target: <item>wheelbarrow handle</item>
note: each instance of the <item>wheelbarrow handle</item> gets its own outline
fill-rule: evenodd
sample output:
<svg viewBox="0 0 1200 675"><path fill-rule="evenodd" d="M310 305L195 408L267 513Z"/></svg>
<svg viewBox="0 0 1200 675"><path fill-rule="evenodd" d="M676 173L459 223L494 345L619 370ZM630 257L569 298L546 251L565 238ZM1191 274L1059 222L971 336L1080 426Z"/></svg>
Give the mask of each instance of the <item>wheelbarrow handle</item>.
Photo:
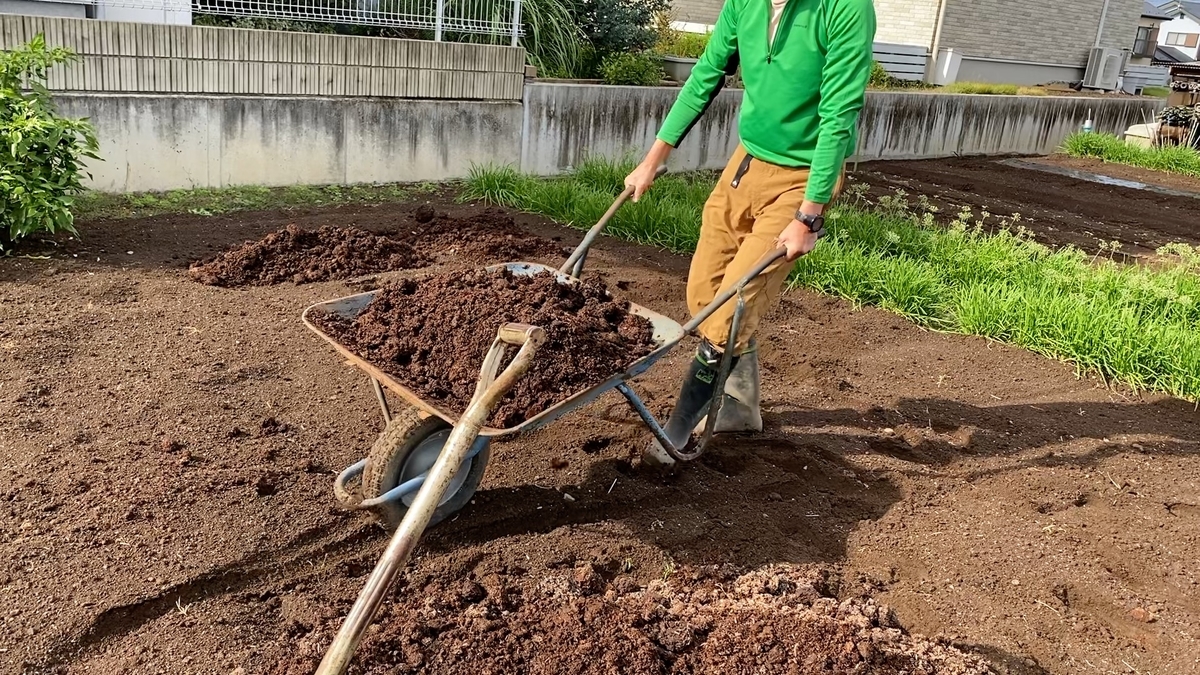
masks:
<svg viewBox="0 0 1200 675"><path fill-rule="evenodd" d="M454 426L437 459L325 655L317 671L317 675L341 675L346 672L354 652L375 615L397 574L403 569L449 485L475 442L485 422L500 401L529 369L536 351L546 337L542 328L520 324L506 324L499 331L484 361L475 393L465 412ZM497 375L507 344L521 344L520 349L509 365Z"/></svg>
<svg viewBox="0 0 1200 675"><path fill-rule="evenodd" d="M545 332L539 327L531 325L518 323L507 323L500 327L498 334L498 338L505 343L516 346L521 346L530 341L534 341L538 346L545 340Z"/></svg>
<svg viewBox="0 0 1200 675"><path fill-rule="evenodd" d="M634 187L626 187L602 216L589 230L582 241L575 249L560 268L559 272L576 278L580 276L589 249L606 227L620 207L634 195ZM669 171L665 163L656 170L655 179L660 178Z"/></svg>

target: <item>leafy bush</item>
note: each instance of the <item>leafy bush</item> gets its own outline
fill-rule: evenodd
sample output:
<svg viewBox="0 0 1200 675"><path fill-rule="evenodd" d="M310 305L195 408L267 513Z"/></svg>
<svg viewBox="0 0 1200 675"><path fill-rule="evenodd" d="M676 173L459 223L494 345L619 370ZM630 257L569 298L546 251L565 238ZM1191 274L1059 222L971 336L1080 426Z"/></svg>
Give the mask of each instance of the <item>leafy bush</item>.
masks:
<svg viewBox="0 0 1200 675"><path fill-rule="evenodd" d="M655 55L644 52L634 53L614 54L604 60L601 69L605 83L613 85L652 86L660 83L664 75L660 60Z"/></svg>
<svg viewBox="0 0 1200 675"><path fill-rule="evenodd" d="M868 86L872 88L883 89L893 87L898 80L889 74L883 66L877 61L873 61Z"/></svg>
<svg viewBox="0 0 1200 675"><path fill-rule="evenodd" d="M697 59L701 56L709 41L710 34L693 33L673 29L667 26L658 30L658 37L654 46L654 52L666 56Z"/></svg>
<svg viewBox="0 0 1200 675"><path fill-rule="evenodd" d="M39 35L26 45L0 54L0 206L0 251L8 251L20 240L38 233L76 232L71 208L74 196L82 193L83 158L99 159L96 153L98 146L92 126L86 120L73 120L59 116L45 84L49 67L74 60L74 54L62 48L47 49L43 35Z"/></svg>
<svg viewBox="0 0 1200 675"><path fill-rule="evenodd" d="M564 0L576 24L591 45L591 58L584 65L585 77L602 72L604 62L610 55L625 54L644 51L653 47L657 36L653 23L655 18L669 9L669 0Z"/></svg>

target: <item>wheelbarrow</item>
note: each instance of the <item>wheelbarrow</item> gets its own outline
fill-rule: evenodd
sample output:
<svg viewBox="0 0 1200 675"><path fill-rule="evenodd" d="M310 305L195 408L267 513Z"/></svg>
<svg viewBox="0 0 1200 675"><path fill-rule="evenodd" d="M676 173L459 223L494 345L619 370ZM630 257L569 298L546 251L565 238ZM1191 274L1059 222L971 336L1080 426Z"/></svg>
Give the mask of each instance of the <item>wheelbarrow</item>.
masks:
<svg viewBox="0 0 1200 675"><path fill-rule="evenodd" d="M666 452L677 461L686 462L700 458L711 439L713 424L705 424L702 435L677 448L629 382L652 367L721 306L736 298L729 340L719 367L714 391L723 392L744 310L744 287L786 253L782 248L765 255L753 269L683 326L658 312L630 303L630 312L651 321L654 349L620 372L513 427L499 430L485 425L493 410L523 375L536 364L536 353L546 336L540 327L520 324L503 324L486 354L473 397L460 418L423 399L375 365L367 362L309 320L316 311L354 318L364 310L378 291L366 292L312 305L303 312L303 323L327 341L351 363L368 374L387 426L365 458L344 469L335 480L334 493L343 506L373 511L394 534L319 667L318 675L343 674L395 576L403 568L425 529L450 517L470 502L484 475L492 439L524 433L541 427L615 389L622 394ZM523 261L490 266L487 270L507 270L518 276L554 272L561 284L579 284L588 251L620 207L632 196L631 188L620 195L559 269ZM404 411L392 411L384 391L390 391L409 405ZM724 396L716 395L709 407L707 420L716 420ZM501 370L508 347L518 347L515 357ZM356 479L360 484L357 494L350 486Z"/></svg>

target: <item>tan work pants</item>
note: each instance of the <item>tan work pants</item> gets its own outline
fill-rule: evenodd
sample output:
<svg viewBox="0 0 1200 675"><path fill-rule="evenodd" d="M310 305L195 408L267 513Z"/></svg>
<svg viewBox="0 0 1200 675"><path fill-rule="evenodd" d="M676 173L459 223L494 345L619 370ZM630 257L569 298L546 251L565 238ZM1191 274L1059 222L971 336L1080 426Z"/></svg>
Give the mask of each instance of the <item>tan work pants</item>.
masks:
<svg viewBox="0 0 1200 675"><path fill-rule="evenodd" d="M739 145L704 207L699 242L691 263L687 291L689 308L693 317L714 300L720 292L734 285L766 254L775 248L775 240L791 222L803 201L809 173L808 169L787 168L752 159L743 167L748 153ZM745 287L745 309L742 317L737 348L739 353L744 352L762 317L776 302L793 264L781 260L769 267ZM700 333L719 349L725 349L736 304L736 296L721 307L700 326ZM840 193L845 175L839 179L834 195Z"/></svg>

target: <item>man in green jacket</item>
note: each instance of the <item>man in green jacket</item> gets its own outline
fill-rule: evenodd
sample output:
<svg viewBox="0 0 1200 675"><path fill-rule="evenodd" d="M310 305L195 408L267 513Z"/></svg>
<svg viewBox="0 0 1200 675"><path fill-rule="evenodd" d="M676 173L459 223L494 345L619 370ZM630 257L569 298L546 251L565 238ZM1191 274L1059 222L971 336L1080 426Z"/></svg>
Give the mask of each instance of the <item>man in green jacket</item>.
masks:
<svg viewBox="0 0 1200 675"><path fill-rule="evenodd" d="M823 210L841 190L846 158L854 152L857 120L871 71L876 20L871 0L726 0L708 45L668 115L647 157L626 179L636 202L652 184L657 170L709 106L725 82L740 66L744 89L739 125L741 142L704 207L699 242L691 264L687 290L689 309L694 315L713 301L720 291L736 283L766 253L783 246L789 264L775 263L748 286L734 366L726 384L720 416L712 431L762 431L757 353L753 336L762 317L778 296L795 259L813 250L823 226ZM665 429L674 446L681 447L701 422L714 393L715 372L728 339L735 302L729 302L700 326L702 340ZM646 454L646 461L665 464L673 461L655 440Z"/></svg>

